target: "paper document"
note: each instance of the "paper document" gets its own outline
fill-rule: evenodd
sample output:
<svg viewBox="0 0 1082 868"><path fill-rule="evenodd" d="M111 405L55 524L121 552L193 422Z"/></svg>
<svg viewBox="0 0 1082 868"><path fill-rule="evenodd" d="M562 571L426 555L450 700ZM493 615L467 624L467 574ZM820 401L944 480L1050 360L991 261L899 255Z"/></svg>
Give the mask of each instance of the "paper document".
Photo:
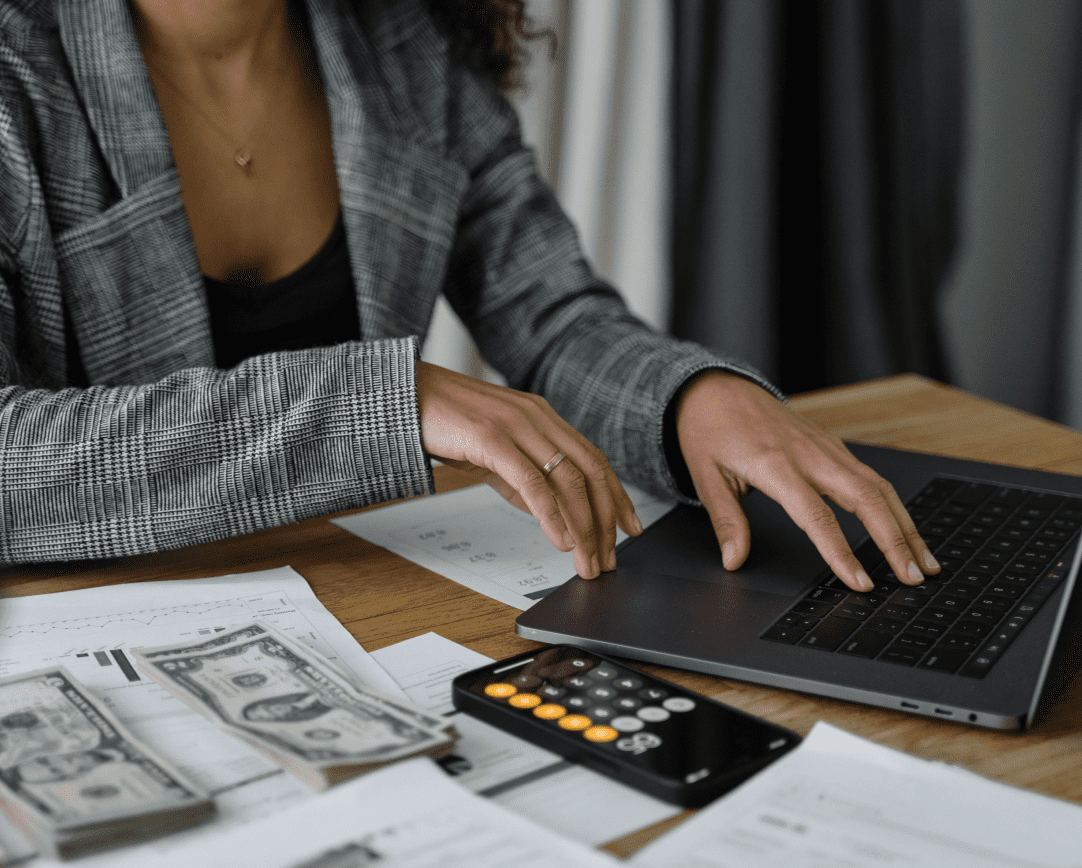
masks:
<svg viewBox="0 0 1082 868"><path fill-rule="evenodd" d="M460 785L585 844L595 847L676 815L681 809L617 782L465 714L458 713L451 717L460 736L452 754L439 762ZM450 684L457 674L493 662L488 658L436 634L430 633L373 652L371 656L393 676L413 701L441 714L454 714Z"/></svg>
<svg viewBox="0 0 1082 868"><path fill-rule="evenodd" d="M386 868L550 868L615 868L620 860L571 841L464 790L449 779L428 759L400 763L368 774L333 789L311 801L241 827L208 832L177 847L164 838L155 851L115 857L111 868L235 868L252 865L261 868L360 868L365 865Z"/></svg>
<svg viewBox="0 0 1082 868"><path fill-rule="evenodd" d="M214 797L220 815L216 823L239 822L313 796L310 790L250 747L222 731L138 671L133 664L131 649L213 636L241 624L261 620L319 652L359 680L404 699L397 685L317 599L305 580L291 568L284 568L216 578L123 584L46 595L6 598L0 608L0 678L62 664L140 739Z"/></svg>
<svg viewBox="0 0 1082 868"><path fill-rule="evenodd" d="M911 868L1077 868L1082 865L1082 807L991 781L960 768L921 759L881 746L820 722L797 748L672 831L655 840L628 861L636 868L813 868L881 868L888 865Z"/></svg>
<svg viewBox="0 0 1082 868"><path fill-rule="evenodd" d="M511 505L489 486L482 484L446 493L414 499L376 510L332 519L340 527L467 587L506 604L524 610L575 574L573 554L555 549L533 517ZM674 506L624 483L644 528L659 519ZM628 537L618 530L617 545Z"/></svg>

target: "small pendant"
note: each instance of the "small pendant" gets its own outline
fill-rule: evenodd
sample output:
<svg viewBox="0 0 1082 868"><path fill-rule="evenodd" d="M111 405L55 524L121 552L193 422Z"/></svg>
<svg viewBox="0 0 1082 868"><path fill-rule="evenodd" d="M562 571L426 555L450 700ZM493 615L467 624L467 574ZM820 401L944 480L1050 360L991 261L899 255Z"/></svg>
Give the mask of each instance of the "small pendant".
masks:
<svg viewBox="0 0 1082 868"><path fill-rule="evenodd" d="M247 149L236 151L234 159L236 164L248 174L251 170L251 154Z"/></svg>

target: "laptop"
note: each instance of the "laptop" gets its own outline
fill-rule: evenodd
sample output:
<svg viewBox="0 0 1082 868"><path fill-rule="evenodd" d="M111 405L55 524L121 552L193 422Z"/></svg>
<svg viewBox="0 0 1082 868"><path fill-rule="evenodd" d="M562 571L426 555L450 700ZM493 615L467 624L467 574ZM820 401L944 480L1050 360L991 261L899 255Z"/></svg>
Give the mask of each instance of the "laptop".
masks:
<svg viewBox="0 0 1082 868"><path fill-rule="evenodd" d="M517 634L541 642L574 644L623 657L995 729L1027 729L1039 720L1082 662L1082 589L1078 580L1082 518L1082 478L887 448L849 444L855 456L891 481L944 569L917 589L899 583L856 517L835 508L841 528L877 587L869 594L855 593L833 576L808 538L775 502L754 489L741 500L752 530L751 556L739 571L725 571L708 516L703 509L678 506L636 538L628 539L617 549L618 569L590 582L572 577L516 619Z"/></svg>

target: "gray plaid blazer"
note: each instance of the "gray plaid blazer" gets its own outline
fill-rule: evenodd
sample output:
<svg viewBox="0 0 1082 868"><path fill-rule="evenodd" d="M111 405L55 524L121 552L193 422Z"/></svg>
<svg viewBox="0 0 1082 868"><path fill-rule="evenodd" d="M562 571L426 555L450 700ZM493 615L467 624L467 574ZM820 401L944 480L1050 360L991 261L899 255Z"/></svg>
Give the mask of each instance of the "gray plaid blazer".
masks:
<svg viewBox="0 0 1082 868"><path fill-rule="evenodd" d="M443 291L490 361L516 387L542 393L564 417L604 450L621 476L659 492L677 493L661 447L663 411L682 383L697 370L721 366L763 382L748 368L653 332L631 316L615 292L590 273L574 234L521 142L515 113L489 85L449 62L445 44L416 0L305 0L331 113L335 163L363 340L332 347L264 355L225 371L214 365L204 286L185 214L167 133L139 50L126 0L0 0L0 562L19 562L118 556L185 546L349 508L433 491L430 465L421 445L414 379L415 363L438 293ZM90 388L69 385L64 319L72 330Z"/></svg>

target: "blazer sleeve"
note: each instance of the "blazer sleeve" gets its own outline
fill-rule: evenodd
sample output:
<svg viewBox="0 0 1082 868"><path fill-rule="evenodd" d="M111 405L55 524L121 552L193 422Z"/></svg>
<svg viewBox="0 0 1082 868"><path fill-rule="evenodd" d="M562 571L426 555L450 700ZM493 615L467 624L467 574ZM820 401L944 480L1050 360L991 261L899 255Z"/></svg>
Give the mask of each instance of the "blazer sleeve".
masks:
<svg viewBox="0 0 1082 868"><path fill-rule="evenodd" d="M0 561L10 563L113 557L170 549L242 534L335 511L433 491L430 465L421 448L415 389L416 339L406 338L254 357L229 372L207 368L180 371L153 384L127 387L31 389L9 384L0 389Z"/></svg>
<svg viewBox="0 0 1082 868"><path fill-rule="evenodd" d="M619 476L664 496L694 503L694 498L680 488L665 455L664 410L691 376L708 368L728 371L754 381L780 399L782 393L749 366L651 329L630 312L615 289L594 274L579 248L575 230L537 170L532 151L522 145L515 111L484 84L462 72L450 93L457 125L451 134L471 172L446 289L447 298L475 337L482 355L505 376L511 386L543 395L560 415L603 450Z"/></svg>

